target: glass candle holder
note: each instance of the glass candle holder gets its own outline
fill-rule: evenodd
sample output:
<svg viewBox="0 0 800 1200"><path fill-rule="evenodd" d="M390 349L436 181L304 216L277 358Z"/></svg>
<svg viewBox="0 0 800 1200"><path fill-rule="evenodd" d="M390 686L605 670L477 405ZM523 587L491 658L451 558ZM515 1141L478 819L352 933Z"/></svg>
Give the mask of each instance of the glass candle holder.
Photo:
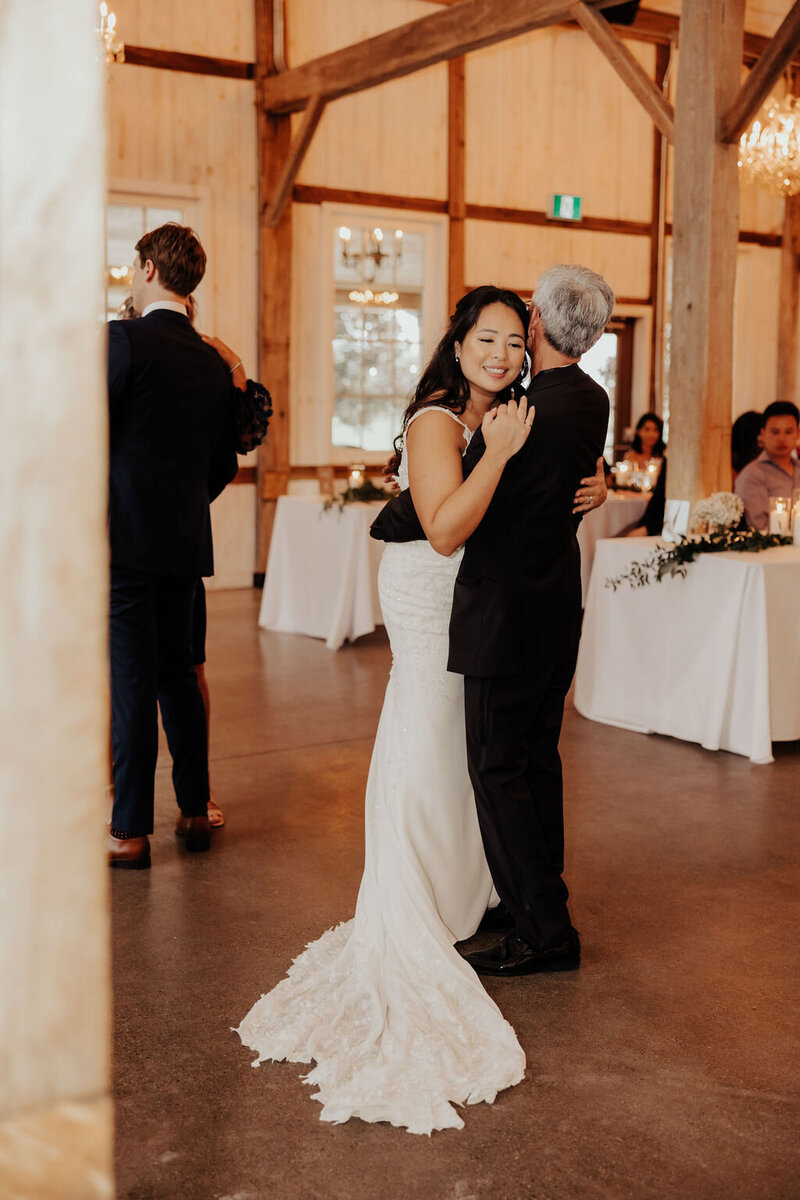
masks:
<svg viewBox="0 0 800 1200"><path fill-rule="evenodd" d="M769 497L769 533L786 536L790 534L790 517L791 501L788 496Z"/></svg>
<svg viewBox="0 0 800 1200"><path fill-rule="evenodd" d="M365 482L365 471L366 469L364 464L351 464L348 469L349 470L348 479L348 488L354 490L362 487Z"/></svg>

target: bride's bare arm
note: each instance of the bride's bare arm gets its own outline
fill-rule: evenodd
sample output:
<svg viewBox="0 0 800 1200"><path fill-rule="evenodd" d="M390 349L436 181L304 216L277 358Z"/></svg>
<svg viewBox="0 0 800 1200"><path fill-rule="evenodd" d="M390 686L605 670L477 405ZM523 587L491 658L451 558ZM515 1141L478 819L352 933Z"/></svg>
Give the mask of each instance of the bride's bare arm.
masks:
<svg viewBox="0 0 800 1200"><path fill-rule="evenodd" d="M528 435L534 412L523 399L518 407L513 401L488 412L481 423L487 448L467 480L463 480L462 469L463 431L445 412L433 410L413 422L406 435L410 490L416 511L429 542L438 553L447 556L464 543L480 522L488 507L507 461L522 447Z"/></svg>

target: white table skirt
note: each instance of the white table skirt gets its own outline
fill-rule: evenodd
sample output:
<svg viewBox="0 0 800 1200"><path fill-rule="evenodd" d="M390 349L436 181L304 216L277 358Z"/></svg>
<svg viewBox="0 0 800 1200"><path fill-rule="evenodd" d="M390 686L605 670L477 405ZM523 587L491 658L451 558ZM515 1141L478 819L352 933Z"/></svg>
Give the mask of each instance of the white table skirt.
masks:
<svg viewBox="0 0 800 1200"><path fill-rule="evenodd" d="M659 542L656 538L605 540L596 545L593 573L587 600L575 682L575 706L585 718L637 731L659 733L748 756L754 763L772 763L771 742L800 739L800 548L780 547L762 552L702 555L688 566L686 578L672 577L633 590L625 583L615 591L604 586L605 579L619 575L634 560L641 561Z"/></svg>
<svg viewBox="0 0 800 1200"><path fill-rule="evenodd" d="M325 639L328 649L338 649L346 639L352 640L371 632L382 620L377 588L377 573L384 544L369 537L369 527L384 503L347 503L341 511L336 507L323 511L323 498L303 496L281 496L277 503L259 619L260 627L275 631L301 633Z"/></svg>
<svg viewBox="0 0 800 1200"><path fill-rule="evenodd" d="M596 543L600 540L614 537L625 527L643 518L651 493L639 494L627 492L623 493L610 492L606 501L600 508L589 512L583 518L578 530L578 541L581 553L581 577L584 606L588 593Z"/></svg>

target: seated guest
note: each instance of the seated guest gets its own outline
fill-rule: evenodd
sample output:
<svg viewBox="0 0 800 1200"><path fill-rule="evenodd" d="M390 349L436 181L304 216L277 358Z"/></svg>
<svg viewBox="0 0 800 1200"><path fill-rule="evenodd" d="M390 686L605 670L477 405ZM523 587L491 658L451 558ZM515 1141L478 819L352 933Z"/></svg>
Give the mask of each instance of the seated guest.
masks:
<svg viewBox="0 0 800 1200"><path fill-rule="evenodd" d="M766 530L769 524L769 497L790 496L794 489L800 489L800 468L796 452L800 422L800 412L795 404L789 401L777 401L767 406L762 417L761 435L763 451L741 470L734 483L734 491L744 502L746 523L755 529Z"/></svg>
<svg viewBox="0 0 800 1200"><path fill-rule="evenodd" d="M625 453L624 461L631 461L640 469L644 469L651 458L663 458L666 448L663 439L663 421L655 412L648 412L641 417L637 423L631 449Z"/></svg>
<svg viewBox="0 0 800 1200"><path fill-rule="evenodd" d="M750 410L743 413L734 421L731 432L731 463L734 481L743 468L758 456L762 448L761 435L763 420L762 414L754 410Z"/></svg>
<svg viewBox="0 0 800 1200"><path fill-rule="evenodd" d="M647 505L641 524L623 530L618 536L636 537L651 536L660 536L663 528L665 511L666 491L667 458L663 457L660 471L650 499Z"/></svg>

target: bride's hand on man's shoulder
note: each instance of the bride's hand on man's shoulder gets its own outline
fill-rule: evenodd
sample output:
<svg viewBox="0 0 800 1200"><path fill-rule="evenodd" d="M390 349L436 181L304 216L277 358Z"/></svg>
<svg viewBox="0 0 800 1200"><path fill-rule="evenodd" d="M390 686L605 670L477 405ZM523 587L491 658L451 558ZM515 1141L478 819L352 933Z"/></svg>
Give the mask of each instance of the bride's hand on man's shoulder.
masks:
<svg viewBox="0 0 800 1200"><path fill-rule="evenodd" d="M535 415L535 406L528 407L527 398L523 395L518 402L512 399L487 411L482 420L482 431L487 450L498 455L507 460L521 449L528 437Z"/></svg>

